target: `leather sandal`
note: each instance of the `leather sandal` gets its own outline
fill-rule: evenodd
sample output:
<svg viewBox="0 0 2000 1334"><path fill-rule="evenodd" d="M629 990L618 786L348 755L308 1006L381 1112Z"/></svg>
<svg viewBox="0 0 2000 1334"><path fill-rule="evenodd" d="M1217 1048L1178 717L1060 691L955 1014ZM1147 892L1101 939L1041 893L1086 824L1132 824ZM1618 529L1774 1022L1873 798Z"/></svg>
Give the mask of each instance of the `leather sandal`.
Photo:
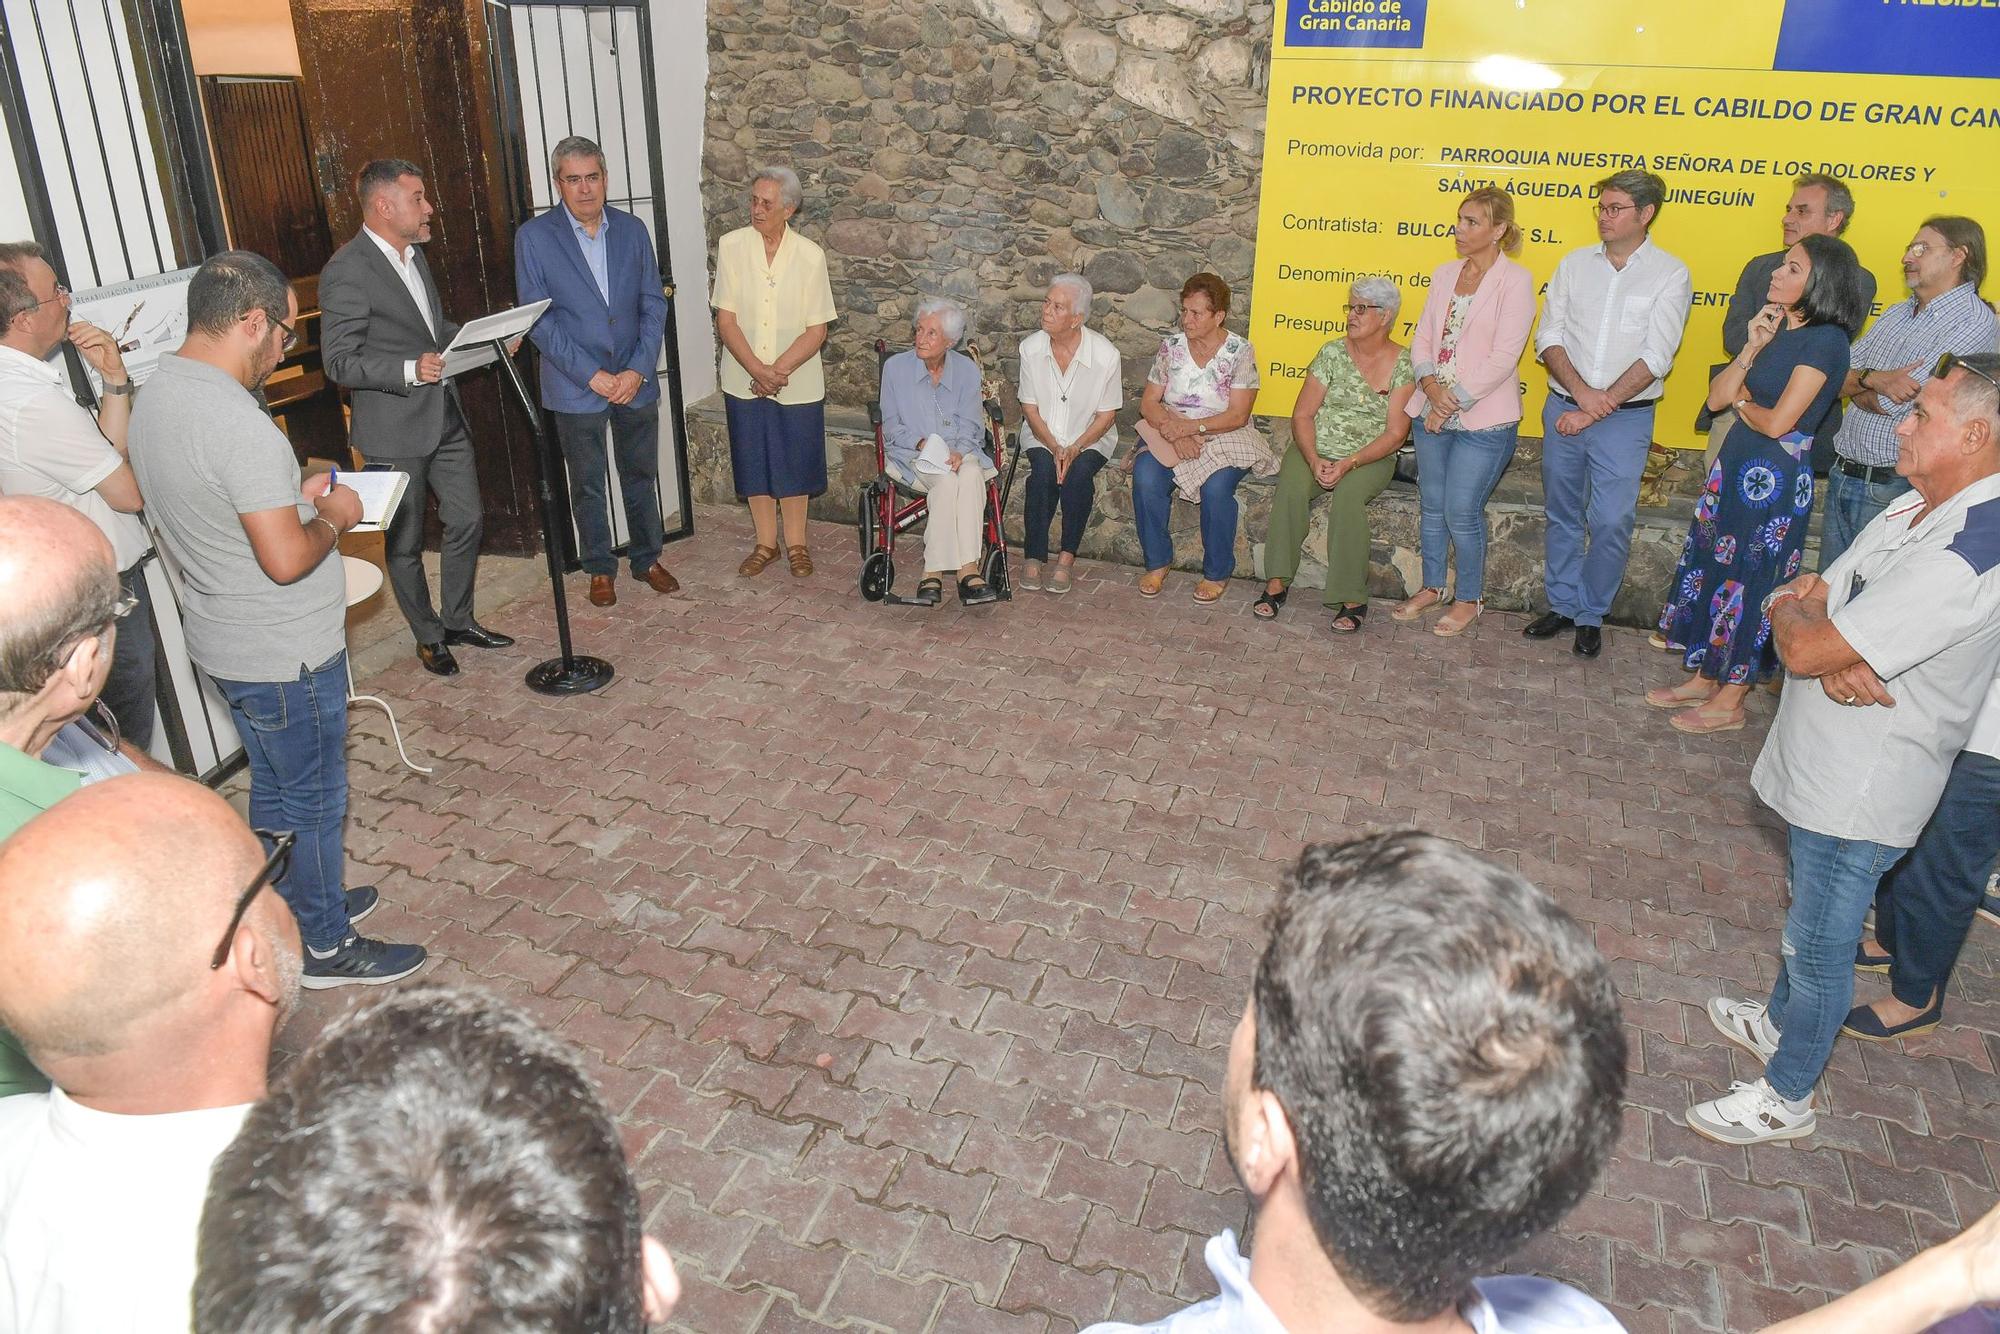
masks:
<svg viewBox="0 0 2000 1334"><path fill-rule="evenodd" d="M1289 596L1289 585L1275 593L1267 591L1258 598L1253 605L1253 615L1260 619L1270 620L1275 618Z"/></svg>
<svg viewBox="0 0 2000 1334"><path fill-rule="evenodd" d="M795 578L805 578L813 573L814 567L807 547L802 544L788 547L786 552L791 573Z"/></svg>
<svg viewBox="0 0 2000 1334"><path fill-rule="evenodd" d="M1395 607L1391 612L1392 618L1400 622L1412 621L1433 611L1441 611L1450 600L1442 589L1425 587ZM1430 600L1422 601L1426 594L1431 595Z"/></svg>
<svg viewBox="0 0 2000 1334"><path fill-rule="evenodd" d="M1206 605L1219 601L1226 591L1226 583L1204 579L1198 582L1193 592L1193 601Z"/></svg>
<svg viewBox="0 0 2000 1334"><path fill-rule="evenodd" d="M1699 705L1712 698L1717 691L1706 687L1708 683L1704 682L1698 693L1691 692L1685 682L1682 686L1657 688L1648 691L1644 697L1646 703L1652 707L1677 710Z"/></svg>
<svg viewBox="0 0 2000 1334"><path fill-rule="evenodd" d="M1168 571L1164 568L1156 571L1149 571L1142 575L1137 585L1140 596L1151 599L1159 596L1166 580Z"/></svg>
<svg viewBox="0 0 2000 1334"><path fill-rule="evenodd" d="M1670 722L1675 729L1692 735L1706 735L1744 729L1748 716L1741 707L1724 712L1712 711L1704 707L1697 706L1672 715Z"/></svg>
<svg viewBox="0 0 2000 1334"><path fill-rule="evenodd" d="M957 581L957 593L962 606L979 606L999 601L999 595L984 579L977 575L961 576Z"/></svg>
<svg viewBox="0 0 2000 1334"><path fill-rule="evenodd" d="M1338 634L1354 634L1360 630L1368 609L1366 602L1357 604L1343 604L1335 611L1329 627L1332 632Z"/></svg>
<svg viewBox="0 0 2000 1334"><path fill-rule="evenodd" d="M1432 633L1439 637L1455 637L1465 632L1479 617L1483 611L1483 600L1454 601L1452 609L1447 611L1433 628ZM1471 614L1457 620L1460 607L1471 607Z"/></svg>
<svg viewBox="0 0 2000 1334"><path fill-rule="evenodd" d="M759 574L769 565L778 558L779 552L776 548L760 544L755 546L751 554L740 563L738 572L741 577L753 577Z"/></svg>

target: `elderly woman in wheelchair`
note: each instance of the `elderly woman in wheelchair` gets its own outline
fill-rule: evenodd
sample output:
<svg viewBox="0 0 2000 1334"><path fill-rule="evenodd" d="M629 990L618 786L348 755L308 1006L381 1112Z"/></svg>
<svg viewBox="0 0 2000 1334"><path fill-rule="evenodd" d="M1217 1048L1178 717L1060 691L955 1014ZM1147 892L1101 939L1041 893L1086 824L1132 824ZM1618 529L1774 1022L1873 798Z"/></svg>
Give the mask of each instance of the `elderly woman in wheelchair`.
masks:
<svg viewBox="0 0 2000 1334"><path fill-rule="evenodd" d="M896 483L926 496L928 512L925 534L924 574L913 601L933 606L940 602L945 581L954 577L960 602L968 607L998 601L1001 596L980 573L990 483L999 471L1000 459L987 453L990 438L981 402L979 370L970 358L953 350L965 332L966 311L946 297L922 300L914 316L913 347L885 360L881 378L881 423L885 470Z"/></svg>

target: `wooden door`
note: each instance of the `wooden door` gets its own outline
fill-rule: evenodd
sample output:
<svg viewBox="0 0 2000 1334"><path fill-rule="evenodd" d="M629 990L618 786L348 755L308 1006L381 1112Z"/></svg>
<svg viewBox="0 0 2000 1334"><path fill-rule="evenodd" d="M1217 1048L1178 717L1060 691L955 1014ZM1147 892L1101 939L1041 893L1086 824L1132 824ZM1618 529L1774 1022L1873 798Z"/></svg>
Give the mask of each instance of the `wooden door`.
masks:
<svg viewBox="0 0 2000 1334"><path fill-rule="evenodd" d="M512 232L501 174L488 164L500 162L481 0L291 0L314 171L336 249L359 231L360 217L352 186L355 173L370 159L399 156L422 167L436 212L426 253L449 317L459 323L513 305ZM487 549L522 552L539 548L539 530L535 515L533 439L517 405L504 401L496 372L475 372L461 382L461 397L478 455Z"/></svg>

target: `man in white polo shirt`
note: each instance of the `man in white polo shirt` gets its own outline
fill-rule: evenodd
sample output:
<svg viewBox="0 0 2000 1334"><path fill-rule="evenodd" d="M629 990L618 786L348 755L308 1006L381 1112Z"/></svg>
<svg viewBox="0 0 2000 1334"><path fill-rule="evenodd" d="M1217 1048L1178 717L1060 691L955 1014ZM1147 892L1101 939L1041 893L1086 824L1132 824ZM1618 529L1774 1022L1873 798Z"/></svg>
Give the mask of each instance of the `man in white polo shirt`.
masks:
<svg viewBox="0 0 2000 1334"><path fill-rule="evenodd" d="M1724 1035L1766 1061L1765 1076L1688 1111L1688 1127L1720 1143L1743 1144L1803 1137L1815 1128L1810 1098L1852 1002L1854 961L1865 914L1881 879L1919 839L2000 667L2000 355L1942 359L1898 432L1898 471L1915 490L1891 504L1821 576L1807 574L1775 591L1766 602L1778 651L1791 677L1819 677L1819 690L1797 680L1787 692L1752 777L1756 792L1788 823L1791 894L1777 978L1768 1004L1723 997L1709 1002L1709 1018Z"/></svg>
<svg viewBox="0 0 2000 1334"><path fill-rule="evenodd" d="M148 591L142 567L151 545L139 515L144 503L125 451L134 391L115 338L85 321L70 321L70 296L37 244L0 242L0 494L43 496L80 511L98 527L112 547L124 594L137 600L134 613L122 618L112 668L101 695L126 738L142 751L151 743L155 710L155 642ZM93 417L72 396L66 372L55 356L66 341L97 371L103 386L102 403Z"/></svg>
<svg viewBox="0 0 2000 1334"><path fill-rule="evenodd" d="M1117 450L1116 412L1123 404L1121 355L1108 339L1085 327L1093 297L1092 286L1080 274L1064 273L1051 280L1041 311L1041 329L1021 342L1019 399L1024 413L1020 440L1030 469L1025 505L1026 558L1019 586L1062 595L1071 589L1073 562L1093 508L1096 474ZM1055 566L1044 581L1049 529L1059 504L1062 515L1061 543Z"/></svg>

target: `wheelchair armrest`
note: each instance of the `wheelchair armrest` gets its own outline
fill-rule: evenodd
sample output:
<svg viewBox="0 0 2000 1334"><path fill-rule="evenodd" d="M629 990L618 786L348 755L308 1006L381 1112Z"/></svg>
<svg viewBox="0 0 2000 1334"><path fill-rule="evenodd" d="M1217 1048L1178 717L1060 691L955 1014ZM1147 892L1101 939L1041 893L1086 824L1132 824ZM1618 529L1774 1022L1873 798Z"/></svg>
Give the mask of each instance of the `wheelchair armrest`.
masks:
<svg viewBox="0 0 2000 1334"><path fill-rule="evenodd" d="M868 415L872 426L879 430L883 424L883 416L880 400L871 400L868 405Z"/></svg>

